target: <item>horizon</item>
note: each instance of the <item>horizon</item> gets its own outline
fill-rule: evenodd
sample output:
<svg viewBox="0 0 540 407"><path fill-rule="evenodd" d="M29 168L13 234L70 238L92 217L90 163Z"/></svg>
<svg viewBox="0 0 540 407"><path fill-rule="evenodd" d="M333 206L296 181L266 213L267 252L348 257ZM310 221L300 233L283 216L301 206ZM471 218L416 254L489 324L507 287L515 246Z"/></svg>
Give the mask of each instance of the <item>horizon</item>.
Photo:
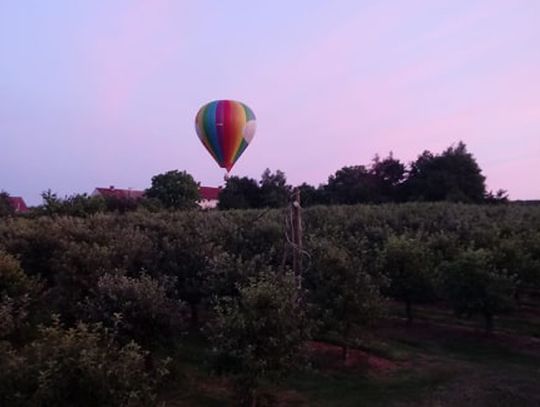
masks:
<svg viewBox="0 0 540 407"><path fill-rule="evenodd" d="M198 139L193 122L199 107L214 99L238 99L252 108L258 120L254 139L230 174L258 179L266 168L284 171L290 184L308 183L317 186L343 166L368 165L376 154L384 157L390 152L407 165L426 149L436 154L462 140L481 166L488 190L507 189L511 200L540 200L540 188L533 178L540 166L540 2L533 0L511 1L443 1L436 4L423 1L345 1L329 4L323 1L262 4L244 1L159 2L127 2L6 2L0 5L0 132L2 144L0 188L32 205L41 203L40 194L49 188L60 196L91 192L97 187L147 189L153 176L174 169L185 170L204 186L222 186L224 171L217 166Z"/></svg>

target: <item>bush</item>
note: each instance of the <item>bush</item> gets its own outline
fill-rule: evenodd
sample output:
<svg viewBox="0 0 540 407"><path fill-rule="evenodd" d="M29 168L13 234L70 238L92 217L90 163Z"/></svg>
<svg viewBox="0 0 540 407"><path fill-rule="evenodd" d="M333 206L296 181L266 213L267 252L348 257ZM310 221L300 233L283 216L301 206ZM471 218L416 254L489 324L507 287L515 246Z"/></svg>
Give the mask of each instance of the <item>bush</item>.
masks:
<svg viewBox="0 0 540 407"><path fill-rule="evenodd" d="M92 296L88 298L84 308L91 320L104 323L108 327L113 327L121 315L121 320L118 325L119 333L125 342L133 339L147 346L159 343L169 343L180 334L185 312L181 302L169 296L174 281L167 280L159 281L146 275L135 278L119 274L104 274L99 280Z"/></svg>
<svg viewBox="0 0 540 407"><path fill-rule="evenodd" d="M296 278L291 274L280 275L268 270L262 270L258 276L250 279L247 284L239 288L239 297L224 299L218 303L215 309L215 317L208 325L208 330L212 344L216 365L219 370L232 373L240 395L240 405L255 406L257 401L256 390L263 379L278 380L298 364L301 359L303 345L309 334L309 330L300 293L296 286Z"/></svg>
<svg viewBox="0 0 540 407"><path fill-rule="evenodd" d="M28 316L40 294L41 290L41 285L35 278L31 278L26 275L15 258L5 253L0 251L0 339L21 335L23 330L28 327Z"/></svg>
<svg viewBox="0 0 540 407"><path fill-rule="evenodd" d="M166 361L157 362L153 369L149 364L148 353L135 343L131 342L121 347L114 342L114 335L99 325L89 325L81 323L73 328L65 328L56 320L52 326L40 328L38 339L17 351L8 344L0 344L0 405L13 406L59 407L66 406L136 406L155 405L155 391L160 379L167 374Z"/></svg>
<svg viewBox="0 0 540 407"><path fill-rule="evenodd" d="M347 250L332 241L325 239L320 239L312 244L313 263L308 284L313 304L317 311L318 318L327 332L332 331L337 332L342 343L343 361L347 360L349 348L357 327L369 325L376 321L382 314L384 309L384 302L380 292L379 282L371 275L366 272L365 267L359 257L355 257Z"/></svg>
<svg viewBox="0 0 540 407"><path fill-rule="evenodd" d="M485 250L467 250L453 261L443 263L441 267L441 293L450 303L458 316L464 315L469 317L478 313L484 317L486 332L491 332L493 328L493 316L508 311L512 309L517 280L515 276L504 271L496 268L493 262L493 256Z"/></svg>
<svg viewBox="0 0 540 407"><path fill-rule="evenodd" d="M380 253L379 261L381 272L387 275L389 280L388 294L395 299L404 303L408 322L411 323L413 319L412 305L416 303L421 303L434 299L434 288L435 278L428 251L424 244L418 239L394 235L389 238L384 248Z"/></svg>

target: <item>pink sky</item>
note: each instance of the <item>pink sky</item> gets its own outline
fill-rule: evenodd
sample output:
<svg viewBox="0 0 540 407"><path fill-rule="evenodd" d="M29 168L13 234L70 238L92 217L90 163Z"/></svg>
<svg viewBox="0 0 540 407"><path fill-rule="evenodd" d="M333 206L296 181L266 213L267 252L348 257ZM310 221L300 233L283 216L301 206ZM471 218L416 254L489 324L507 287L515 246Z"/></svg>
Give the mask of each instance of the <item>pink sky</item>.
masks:
<svg viewBox="0 0 540 407"><path fill-rule="evenodd" d="M251 145L234 168L232 173L258 178L266 167L284 170L293 185L305 181L317 185L342 166L368 163L376 153L384 155L390 151L407 163L426 149L437 152L462 139L480 163L490 189L505 188L514 199L540 198L540 185L535 179L540 166L540 2L535 0L443 1L300 1L296 2L200 1L100 1L74 2L65 1L0 3L0 187L14 195L23 195L30 203L39 203L39 193L49 188L59 193L90 192L97 186L147 188L153 175L172 169L185 169L206 186L222 183L223 171L212 161L195 134L192 120L199 107L210 100L227 98L245 101L257 114L258 131Z"/></svg>

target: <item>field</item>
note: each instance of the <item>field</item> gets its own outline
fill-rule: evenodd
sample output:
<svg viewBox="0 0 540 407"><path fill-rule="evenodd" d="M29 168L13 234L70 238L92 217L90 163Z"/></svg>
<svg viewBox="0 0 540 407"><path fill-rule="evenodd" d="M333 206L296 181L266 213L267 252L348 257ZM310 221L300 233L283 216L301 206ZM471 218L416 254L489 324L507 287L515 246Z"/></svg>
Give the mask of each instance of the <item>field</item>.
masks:
<svg viewBox="0 0 540 407"><path fill-rule="evenodd" d="M315 207L303 211L304 263L301 279L290 271L292 248L287 244L289 232L283 220L287 210L204 212L140 212L82 217L57 217L13 218L0 221L0 404L12 406L96 405L238 406L538 406L540 397L540 207L515 205L477 206L450 204L406 204L371 206Z"/></svg>
<svg viewBox="0 0 540 407"><path fill-rule="evenodd" d="M540 320L539 303L534 302L535 311L527 312L524 316L508 315L496 322L501 327L490 337L476 327L479 321L464 321L456 318L445 310L432 307L423 307L418 312L418 321L411 326L398 316L383 321L353 353L346 366L341 363L341 349L330 342L313 342L308 348L310 364L308 369L296 373L280 386L266 385L267 397L279 406L499 406L540 406ZM162 398L171 406L210 406L235 405L229 382L214 376L205 366L205 342L199 335L189 336L184 345L178 349L176 357L182 366L181 375L184 385L179 388L172 385Z"/></svg>

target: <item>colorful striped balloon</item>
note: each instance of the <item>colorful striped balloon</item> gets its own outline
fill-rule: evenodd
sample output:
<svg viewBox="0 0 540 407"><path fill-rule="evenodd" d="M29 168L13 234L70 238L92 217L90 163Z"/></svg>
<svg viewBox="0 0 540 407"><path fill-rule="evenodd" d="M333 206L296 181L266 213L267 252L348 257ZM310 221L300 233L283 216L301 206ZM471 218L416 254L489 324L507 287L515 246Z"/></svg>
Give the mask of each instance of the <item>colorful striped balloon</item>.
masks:
<svg viewBox="0 0 540 407"><path fill-rule="evenodd" d="M228 100L217 100L209 103L203 106L198 112L195 119L195 126L198 135L203 144L218 164L229 172L235 163L248 146L254 136L256 128L256 119L254 114L250 108L244 104L240 102Z"/></svg>

